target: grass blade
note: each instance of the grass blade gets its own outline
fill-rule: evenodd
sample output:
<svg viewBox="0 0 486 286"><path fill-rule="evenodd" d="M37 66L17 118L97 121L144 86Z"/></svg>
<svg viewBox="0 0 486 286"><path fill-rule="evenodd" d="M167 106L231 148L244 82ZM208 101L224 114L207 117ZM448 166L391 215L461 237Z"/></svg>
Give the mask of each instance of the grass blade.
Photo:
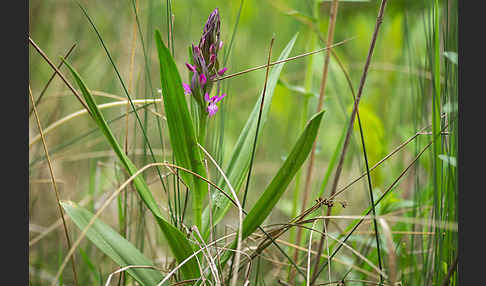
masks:
<svg viewBox="0 0 486 286"><path fill-rule="evenodd" d="M166 117L169 130L170 141L175 157L176 164L180 166L188 169L204 177L206 176L206 171L204 167L197 143L194 127L184 95L181 79L175 63L168 48L163 43L161 37L160 32L156 29L155 36L160 64L161 84ZM181 175L185 182L189 184L194 195L193 204L194 224L201 230L201 217L203 200L208 190L207 183L185 173Z"/></svg>
<svg viewBox="0 0 486 286"><path fill-rule="evenodd" d="M153 262L144 256L134 245L124 238L115 230L101 221L97 219L87 233L87 237L104 253L122 267L130 265L141 265L154 266ZM85 228L93 216L91 212L69 201L60 203L64 209L81 231ZM126 271L142 285L155 285L165 277L159 272L152 269L146 269L134 268Z"/></svg>

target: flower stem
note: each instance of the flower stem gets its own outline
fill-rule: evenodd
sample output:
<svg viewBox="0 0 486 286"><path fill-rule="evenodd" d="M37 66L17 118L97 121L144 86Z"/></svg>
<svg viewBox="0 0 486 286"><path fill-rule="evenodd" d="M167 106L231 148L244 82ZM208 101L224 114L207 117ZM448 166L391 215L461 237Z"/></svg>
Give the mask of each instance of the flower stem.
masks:
<svg viewBox="0 0 486 286"><path fill-rule="evenodd" d="M199 111L199 120L198 139L199 143L203 146L205 146L206 130L206 128L208 116L204 109L205 108L200 108Z"/></svg>

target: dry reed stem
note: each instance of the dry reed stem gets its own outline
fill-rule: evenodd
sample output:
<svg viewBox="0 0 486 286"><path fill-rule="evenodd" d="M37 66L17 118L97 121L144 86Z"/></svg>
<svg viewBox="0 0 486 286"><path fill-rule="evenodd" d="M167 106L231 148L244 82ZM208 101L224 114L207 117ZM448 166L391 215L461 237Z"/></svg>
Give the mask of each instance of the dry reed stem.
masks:
<svg viewBox="0 0 486 286"><path fill-rule="evenodd" d="M336 21L337 17L338 7L338 0L333 0L330 10L328 32L328 36L326 45L331 53L333 51L330 47L334 39L334 34ZM317 138L313 144L310 156L310 159L308 167L307 172L304 190L304 196L302 205L301 210L305 209L307 201L309 194L312 175L312 171L315 157L315 153ZM328 52L325 56L323 68L323 72L321 81L320 92L318 103L317 112L321 111L323 103L324 96L327 79L328 69L330 58L330 53ZM321 238L318 247L318 253L322 253L323 243L323 238ZM319 259L317 259L314 268L314 273L318 267ZM300 232L297 235L297 244L299 244L300 236ZM312 279L311 285L315 282L315 276ZM293 279L292 275L290 279Z"/></svg>
<svg viewBox="0 0 486 286"><path fill-rule="evenodd" d="M349 267L368 276L376 278L379 278L379 276L362 268L356 266L352 264L350 264L337 258L328 256L324 254L320 254L322 258L330 259L333 261L338 263ZM307 253L308 249L301 246L298 246L287 241L279 239L275 239L275 241L300 251ZM311 254L315 256L317 255L317 251L311 250L310 249ZM260 237L260 238L265 236L262 234L253 234L255 236ZM313 231L317 231L319 230L315 230Z"/></svg>
<svg viewBox="0 0 486 286"><path fill-rule="evenodd" d="M339 240L339 239L329 234L316 229L305 226L303 224L312 222L314 223L318 221L320 219L327 219L331 217L325 216L322 217L318 217L296 224L292 224L290 225L295 226L303 229L307 229L318 233L322 236L327 238L328 237L332 239L338 243L339 244L347 248L348 249L359 258L362 260L372 268L379 274L386 278L387 278L387 275L367 258L356 250L344 242ZM322 251L320 255L318 251L316 257L323 257ZM326 256L328 260L329 262L330 260L330 256ZM370 220L374 218L374 216L370 216Z"/></svg>
<svg viewBox="0 0 486 286"><path fill-rule="evenodd" d="M52 62L42 50L29 36L29 41L30 43L36 50L55 71L61 78L63 81L73 93L85 109L89 110L88 106L86 104L78 93L70 83L64 76L60 71ZM90 115L92 114L89 111Z"/></svg>
<svg viewBox="0 0 486 286"><path fill-rule="evenodd" d="M330 196L333 196L336 190L342 169L345 157L351 136L355 119L358 112L358 106L361 98L368 72L369 67L373 53L379 29L383 20L384 10L386 6L387 0L382 0L378 14L373 34L366 61L361 78L359 86L358 91L349 123L347 129L347 131L341 154L335 174L331 191ZM315 270L313 278L314 283L317 278L319 271L317 271L319 262L318 259L315 266ZM332 206L328 206L327 211L327 216L331 213ZM374 208L373 197L372 200L372 209L374 213ZM323 224L327 224L328 222L326 219ZM381 266L380 256L378 256L379 261ZM320 244L322 244L322 237ZM337 2L336 0L333 1ZM376 221L375 224L376 227Z"/></svg>
<svg viewBox="0 0 486 286"><path fill-rule="evenodd" d="M360 83L357 95L351 116L351 119L348 125L347 131L340 158L333 182L331 190L330 196L333 196L337 187L337 185L342 170L344 159L347 149L351 135L352 129L357 112L359 103L361 98L364 86L367 76L369 67L373 53L377 37L383 18L384 11L387 1L388 0L382 0L376 23L367 57ZM331 208L328 208L328 215L330 214Z"/></svg>
<svg viewBox="0 0 486 286"><path fill-rule="evenodd" d="M33 108L34 113L36 120L37 126L39 130L48 164L51 179L57 203L65 234L67 243L68 249L71 248L71 242L68 231L62 208L60 202L60 197L55 178L54 173L47 146L42 128L35 103L32 93L30 85L29 86L29 94ZM77 275L75 267L74 255L71 259L72 269L74 277L74 284L78 286ZM56 279L54 282L58 280Z"/></svg>
<svg viewBox="0 0 486 286"><path fill-rule="evenodd" d="M38 106L44 95L47 89L54 78L56 74L56 72L54 72L49 79L44 87L40 93L38 98L35 102L35 105ZM64 57L65 58L67 59L76 46L76 43L74 43L68 51ZM64 63L62 60L57 67L59 69L61 68ZM32 114L33 110L33 108L31 108L29 112L29 119Z"/></svg>
<svg viewBox="0 0 486 286"><path fill-rule="evenodd" d="M328 50L329 48L333 48L341 45L349 41L354 39L356 37L354 37L339 42L328 47L322 48L315 51L308 52L303 54L292 57L278 61L273 62L268 64L255 67L232 74L214 79L213 81L218 81L230 78L247 73L253 71L261 69L278 64L294 60L317 53Z"/></svg>

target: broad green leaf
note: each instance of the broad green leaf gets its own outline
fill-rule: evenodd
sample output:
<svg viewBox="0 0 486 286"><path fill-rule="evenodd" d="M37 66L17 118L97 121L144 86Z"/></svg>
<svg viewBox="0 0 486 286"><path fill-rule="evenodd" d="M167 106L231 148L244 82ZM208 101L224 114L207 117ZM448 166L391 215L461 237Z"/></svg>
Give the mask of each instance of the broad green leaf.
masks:
<svg viewBox="0 0 486 286"><path fill-rule="evenodd" d="M169 132L170 141L175 157L176 164L192 171L206 178L206 172L202 161L194 128L183 90L182 83L177 67L171 55L169 50L162 41L160 33L157 29L155 35L160 65L161 85L163 99ZM208 189L207 183L200 179L186 172L182 172L181 175L186 184L189 184L191 191L194 195L193 204L194 224L201 230L201 221L202 205Z"/></svg>
<svg viewBox="0 0 486 286"><path fill-rule="evenodd" d="M240 134L231 156L229 163L225 171L226 176L236 192L238 192L243 183L250 164L252 146L256 130L259 111L263 94L261 94L254 107L243 129ZM272 101L273 94L285 62L272 67L269 75L260 124L259 134L261 133L265 124L270 106ZM223 195L219 193L212 194L213 206L213 224L216 225L224 216L231 206L230 201ZM279 56L278 60L287 59L297 38L297 33L290 41ZM205 239L209 234L209 207L206 207L203 213L203 229ZM230 193L229 189L222 177L217 184L226 192Z"/></svg>
<svg viewBox="0 0 486 286"><path fill-rule="evenodd" d="M305 161L309 153L316 138L320 124L324 111L321 111L311 118L306 127L293 147L291 152L269 185L245 218L243 224L243 230L242 234L244 238L248 237L265 220L281 197L292 180L295 174L300 168Z"/></svg>
<svg viewBox="0 0 486 286"><path fill-rule="evenodd" d="M273 209L285 191L297 172L303 164L311 150L317 135L320 124L324 111L321 111L312 117L297 141L294 145L289 155L271 182L257 201L245 218L243 222L242 239L246 238L254 232L264 221ZM231 252L227 252L222 260L222 265L225 265L226 260L230 257ZM236 239L233 243L232 248L236 247Z"/></svg>
<svg viewBox="0 0 486 286"><path fill-rule="evenodd" d="M154 266L153 262L144 256L134 245L124 238L116 231L97 218L89 229L86 234L90 241L94 243L100 250L112 259L121 267L130 265L147 266ZM83 230L94 216L91 212L69 201L65 202L61 202L61 205L79 229ZM126 271L142 285L155 285L165 277L160 272L154 269L132 268Z"/></svg>
<svg viewBox="0 0 486 286"><path fill-rule="evenodd" d="M142 200L155 217L155 218L166 238L170 248L179 264L194 252L191 244L184 234L178 229L166 221L163 217L154 198L143 177L139 175L133 180L133 184ZM105 136L108 142L126 169L128 173L132 176L138 171L136 167L126 155L114 136L112 132L95 102L91 93L78 74L68 62L64 62L70 70L78 85L94 119L99 128ZM196 259L192 259L180 268L184 278L188 279L192 278L199 277L198 267Z"/></svg>

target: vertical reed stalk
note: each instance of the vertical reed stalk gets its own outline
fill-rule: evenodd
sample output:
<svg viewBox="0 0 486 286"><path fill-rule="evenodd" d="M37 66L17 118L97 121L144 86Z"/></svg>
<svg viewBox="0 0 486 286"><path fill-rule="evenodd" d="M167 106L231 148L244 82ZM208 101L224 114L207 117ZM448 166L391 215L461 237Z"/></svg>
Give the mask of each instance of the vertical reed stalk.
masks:
<svg viewBox="0 0 486 286"><path fill-rule="evenodd" d="M44 136L43 131L38 115L31 89L29 84L29 94L33 108L34 113L36 120L37 126L41 135L41 137L48 164L51 180L55 194L58 207L62 221L67 243L69 250L71 247L71 242L68 231L61 204L60 203L60 198L58 189L54 174L53 169L49 155L47 145ZM77 273L75 267L74 254L71 258L72 272L73 270L74 285L78 285Z"/></svg>
<svg viewBox="0 0 486 286"><path fill-rule="evenodd" d="M337 17L338 5L338 0L333 0L330 10L328 31L328 35L327 39L326 48L329 49L327 53L325 53L325 58L323 68L323 72L321 82L320 92L317 110L317 112L321 111L323 103L324 95L327 79L328 69L329 65L331 45L333 44L335 27ZM309 194L310 187L312 176L312 171L314 163L315 152L317 137L313 145L311 152L305 181L305 185L303 194L301 210L305 210ZM298 228L297 231L296 245L299 246L302 238L302 228ZM298 251L296 248L294 255L294 260L297 260L298 256ZM296 273L292 271L290 277L292 281ZM322 245L319 246L322 248Z"/></svg>

